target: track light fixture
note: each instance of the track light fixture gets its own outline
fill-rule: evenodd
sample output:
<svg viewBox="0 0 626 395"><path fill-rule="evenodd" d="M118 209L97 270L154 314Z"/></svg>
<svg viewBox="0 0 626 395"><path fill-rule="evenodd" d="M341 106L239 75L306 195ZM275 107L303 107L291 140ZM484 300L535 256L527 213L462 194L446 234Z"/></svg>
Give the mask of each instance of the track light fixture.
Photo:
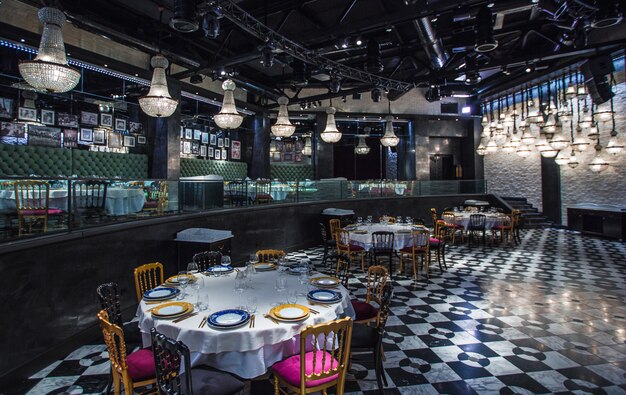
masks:
<svg viewBox="0 0 626 395"><path fill-rule="evenodd" d="M272 67L274 64L274 55L272 47L268 45L264 47L263 48L261 52L261 58L260 63L265 67Z"/></svg>
<svg viewBox="0 0 626 395"><path fill-rule="evenodd" d="M604 28L614 26L620 23L623 19L623 15L619 9L619 1L609 0L597 0L593 3L598 9L591 23L591 28Z"/></svg>
<svg viewBox="0 0 626 395"><path fill-rule="evenodd" d="M374 39L372 38L368 40L367 47L367 58L365 68L366 71L372 73L378 73L384 71L384 66L382 62L381 57L380 44Z"/></svg>
<svg viewBox="0 0 626 395"><path fill-rule="evenodd" d="M205 37L215 39L219 36L220 32L220 23L219 19L216 15L208 13L204 15L202 27L204 32Z"/></svg>
<svg viewBox="0 0 626 395"><path fill-rule="evenodd" d="M199 27L199 24L196 18L196 9L195 0L173 0L173 15L169 22L169 26L176 31L183 33L191 33L197 31Z"/></svg>
<svg viewBox="0 0 626 395"><path fill-rule="evenodd" d="M337 93L341 90L342 78L343 77L339 74L335 73L331 73L330 79L330 83L329 87L331 92L336 94Z"/></svg>
<svg viewBox="0 0 626 395"><path fill-rule="evenodd" d="M476 18L475 37L475 45L474 49L476 52L483 53L495 50L498 46L498 41L494 39L493 32L493 15L489 7L482 7L479 11Z"/></svg>
<svg viewBox="0 0 626 395"><path fill-rule="evenodd" d="M378 88L374 88L371 92L371 97L372 101L376 103L380 102L382 95L382 89Z"/></svg>

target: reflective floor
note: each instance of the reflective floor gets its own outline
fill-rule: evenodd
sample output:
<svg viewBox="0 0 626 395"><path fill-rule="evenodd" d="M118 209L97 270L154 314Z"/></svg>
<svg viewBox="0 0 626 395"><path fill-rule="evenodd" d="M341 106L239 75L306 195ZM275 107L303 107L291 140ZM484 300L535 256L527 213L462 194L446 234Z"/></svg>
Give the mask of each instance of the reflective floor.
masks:
<svg viewBox="0 0 626 395"><path fill-rule="evenodd" d="M626 393L626 243L587 237L563 230L527 230L520 246L451 247L447 254L448 269L442 274L434 267L429 281L415 284L409 277L394 276L395 293L385 341L385 366L389 385L386 394L473 394L588 393L599 394ZM84 346L33 376L19 388L10 392L33 394L98 393L106 386L108 366L104 344ZM353 363L346 390L348 394L378 393L372 364L366 361ZM270 383L264 379L251 383L250 394L272 394ZM350 282L354 297L364 295L363 275L358 275ZM319 265L322 249L316 248L291 254L310 258Z"/></svg>

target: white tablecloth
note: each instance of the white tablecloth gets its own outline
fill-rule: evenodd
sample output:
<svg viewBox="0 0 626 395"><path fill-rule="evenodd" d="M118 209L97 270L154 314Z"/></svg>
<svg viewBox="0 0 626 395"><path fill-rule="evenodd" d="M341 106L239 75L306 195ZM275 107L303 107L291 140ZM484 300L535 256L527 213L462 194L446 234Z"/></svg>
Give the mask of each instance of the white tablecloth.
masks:
<svg viewBox="0 0 626 395"><path fill-rule="evenodd" d="M445 215L441 218L447 223L462 226L466 231L469 225L470 216L474 214L481 214L485 215L485 229L488 230L492 229L494 227L502 225L509 217L501 214L485 213L458 212L453 215Z"/></svg>
<svg viewBox="0 0 626 395"><path fill-rule="evenodd" d="M368 233L355 233L354 230L350 230L350 242L363 247L367 250L372 249L372 233L378 231L392 232L395 234L394 239L394 249L398 250L412 245L411 232L411 226L402 224L399 225L395 224L386 224L374 223L370 225L358 225L355 230L360 231L365 231ZM400 233L397 231L403 231Z"/></svg>
<svg viewBox="0 0 626 395"><path fill-rule="evenodd" d="M272 184L270 192L273 201L281 201L286 199L289 193L294 191L294 187L287 185L280 185ZM247 195L249 199L254 200L256 196L256 191L254 183L247 183ZM225 194L235 193L229 186L225 186Z"/></svg>
<svg viewBox="0 0 626 395"><path fill-rule="evenodd" d="M67 211L67 189L50 189L49 194L49 207L61 209ZM0 209L16 210L15 193L15 189L6 189L4 190L0 190Z"/></svg>
<svg viewBox="0 0 626 395"><path fill-rule="evenodd" d="M268 313L273 303L286 303L286 292L279 293L274 289L278 271L258 273L252 277L253 289L247 290L241 300L245 303L246 295L255 295L258 300L255 328L242 327L230 330L215 330L207 326L199 330L198 326L203 317L217 311L235 308L239 305L239 295L234 288L235 273L220 277L197 276L205 281L201 293L208 293L210 302L210 311L177 323L166 320L154 320L146 310L153 306L142 303L138 306L139 325L144 337L144 344L149 345L149 330L154 326L167 336L181 341L187 345L192 353L192 366L204 364L235 374L246 379L257 377L265 373L273 364L299 352L299 333L307 326L330 321L342 316L355 316L347 291L343 286L339 289L344 296L343 302L326 307L317 306L312 307L321 314L312 314L306 321L295 323L282 323L278 325L262 316ZM308 288L300 284L298 276L286 274L288 289L294 289L305 294ZM304 296L298 296L297 303L309 306ZM186 301L195 302L195 294ZM188 287L187 293L194 292Z"/></svg>

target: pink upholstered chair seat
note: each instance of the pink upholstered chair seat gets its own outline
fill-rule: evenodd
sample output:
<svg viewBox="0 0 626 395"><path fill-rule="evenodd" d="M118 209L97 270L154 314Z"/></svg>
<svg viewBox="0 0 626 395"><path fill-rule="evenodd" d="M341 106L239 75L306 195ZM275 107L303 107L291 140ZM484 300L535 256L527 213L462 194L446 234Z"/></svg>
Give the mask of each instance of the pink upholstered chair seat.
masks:
<svg viewBox="0 0 626 395"><path fill-rule="evenodd" d="M353 244L349 244L350 251L363 251L365 248L361 246Z"/></svg>
<svg viewBox="0 0 626 395"><path fill-rule="evenodd" d="M270 200L272 199L271 195L267 194L257 194L256 197L257 200Z"/></svg>
<svg viewBox="0 0 626 395"><path fill-rule="evenodd" d="M327 371L338 366L339 362L335 359L328 352L317 350L305 354L305 372L308 376L313 373L319 374L323 371ZM272 367L273 372L281 377L284 381L293 386L300 387L300 376L301 362L300 355L298 354L277 363ZM338 374L333 375L322 379L307 381L305 385L309 388L325 384L333 381L338 378ZM313 368L313 358L315 352L315 366ZM322 359L325 358L324 366L322 366Z"/></svg>
<svg viewBox="0 0 626 395"><path fill-rule="evenodd" d="M20 212L24 215L46 215L46 210L44 209L35 209L33 210L23 210ZM53 208L51 208L47 210L47 214L49 215L53 215L62 214L64 210Z"/></svg>
<svg viewBox="0 0 626 395"><path fill-rule="evenodd" d="M372 305L363 301L353 300L351 301L355 314L355 321L358 321L370 319L376 317L378 313L378 309Z"/></svg>
<svg viewBox="0 0 626 395"><path fill-rule="evenodd" d="M144 208L154 208L158 207L158 202L156 201L146 201L144 204Z"/></svg>
<svg viewBox="0 0 626 395"><path fill-rule="evenodd" d="M440 240L436 238L430 238L429 240L429 244L431 245L438 246L440 242Z"/></svg>
<svg viewBox="0 0 626 395"><path fill-rule="evenodd" d="M496 226L494 227L493 228L493 229L498 230L509 230L512 228L509 226Z"/></svg>
<svg viewBox="0 0 626 395"><path fill-rule="evenodd" d="M413 252L413 248L412 246L408 246L401 249L400 248L400 252L406 253L410 253L409 254ZM425 247L420 247L422 248L416 248L416 251L424 251L425 249Z"/></svg>
<svg viewBox="0 0 626 395"><path fill-rule="evenodd" d="M127 355L128 375L135 381L140 381L156 377L154 357L150 348L144 348Z"/></svg>

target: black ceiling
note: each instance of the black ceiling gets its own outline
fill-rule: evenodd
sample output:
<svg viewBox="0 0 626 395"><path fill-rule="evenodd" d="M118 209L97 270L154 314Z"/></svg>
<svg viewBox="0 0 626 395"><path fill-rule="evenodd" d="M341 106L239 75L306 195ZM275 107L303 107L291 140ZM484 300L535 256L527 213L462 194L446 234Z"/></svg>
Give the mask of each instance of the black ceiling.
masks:
<svg viewBox="0 0 626 395"><path fill-rule="evenodd" d="M486 95L513 83L518 83L538 76L525 71L529 62L537 66L537 72L547 72L560 69L599 52L611 52L623 48L626 36L624 20L614 26L601 29L591 26L600 19L617 14L612 8L613 0L513 0L488 1L480 0L453 1L449 0L244 0L235 2L239 7L276 32L333 61L361 70L367 68L368 53L367 44L372 39L380 46L382 70L375 75L409 83L413 86L445 85L447 90L468 91L472 94ZM218 38L207 38L202 24L206 10L213 10L206 2L194 1L200 28L192 33L176 32L168 25L176 3L184 0L53 0L45 3L60 6L67 14L70 22L80 27L149 52L161 50L173 61L192 70L173 76L179 78L188 77L195 73L218 79L221 71L232 73L239 84L253 94L251 98L262 104L289 89L294 102L305 100L293 82L302 80L293 72L293 58L271 43L275 63L270 68L261 64L263 48L269 44L236 26L227 14L219 20L220 28ZM499 46L492 52L475 52L476 26L489 27L490 23L483 23L486 11ZM328 88L330 70L313 65L307 69L308 87ZM371 90L374 86L370 83L344 77L338 96L354 92ZM481 80L468 85L464 81L468 67L480 72ZM392 92L391 97L399 97L403 92ZM25 1L31 4L40 5L38 1Z"/></svg>

